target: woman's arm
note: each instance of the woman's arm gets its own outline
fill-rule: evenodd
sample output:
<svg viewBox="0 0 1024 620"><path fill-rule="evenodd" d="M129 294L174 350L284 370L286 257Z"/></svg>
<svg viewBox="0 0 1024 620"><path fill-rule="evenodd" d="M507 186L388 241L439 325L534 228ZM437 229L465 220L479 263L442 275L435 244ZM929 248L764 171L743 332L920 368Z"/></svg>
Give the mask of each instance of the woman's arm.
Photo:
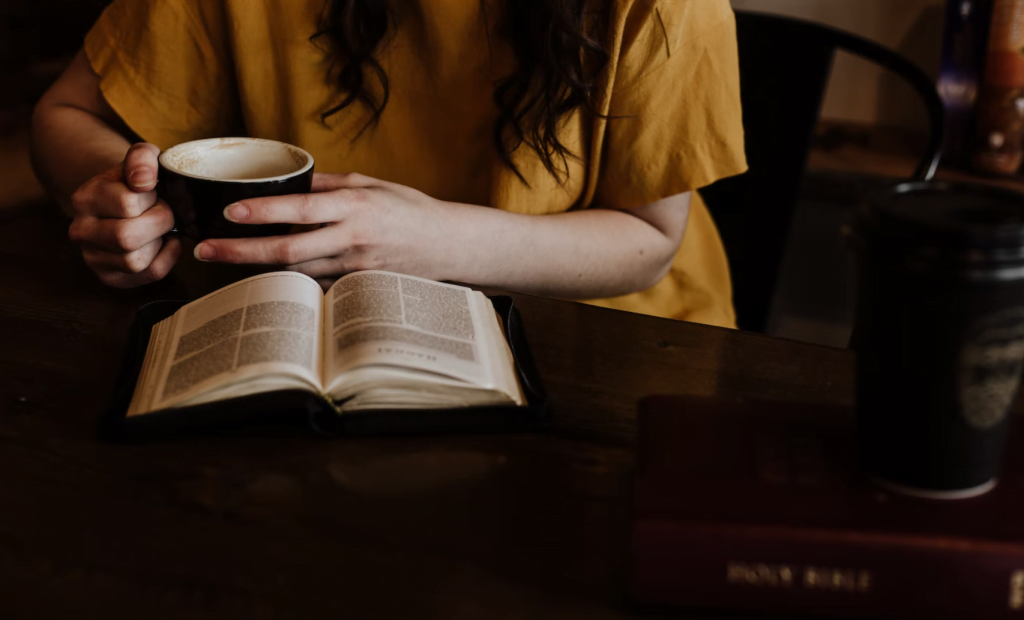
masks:
<svg viewBox="0 0 1024 620"><path fill-rule="evenodd" d="M621 211L597 208L545 216L536 216L513 214L494 209L478 209L472 225L476 230L466 230L465 261L452 279L541 295L573 299L605 298L631 293L650 288L667 274L683 238L689 213L690 195L685 193L628 211Z"/></svg>
<svg viewBox="0 0 1024 620"><path fill-rule="evenodd" d="M689 213L689 194L681 194L629 211L594 209L544 216L525 215L436 200L407 187L354 175L316 175L313 194L248 200L227 207L224 215L234 221L253 224L273 222L322 225L314 231L281 237L207 240L195 248L199 260L283 265L316 278L334 278L353 271L378 268L440 280L451 280L551 296L580 299L615 296L646 289L665 276L683 237Z"/></svg>
<svg viewBox="0 0 1024 620"><path fill-rule="evenodd" d="M110 169L123 160L130 146L127 129L102 96L98 78L92 71L84 54L80 51L65 72L42 97L35 108L32 121L32 152L36 173L68 214L72 215L70 200L73 193L88 180Z"/></svg>
<svg viewBox="0 0 1024 620"><path fill-rule="evenodd" d="M180 241L168 238L166 244L162 238L174 226L171 210L155 196L158 147L146 144L129 145L130 132L103 98L98 78L92 71L84 53L80 51L69 67L37 104L32 121L32 153L36 173L65 211L74 218L69 231L70 237L82 246L83 258L105 284L120 287L131 287L164 278L180 255Z"/></svg>

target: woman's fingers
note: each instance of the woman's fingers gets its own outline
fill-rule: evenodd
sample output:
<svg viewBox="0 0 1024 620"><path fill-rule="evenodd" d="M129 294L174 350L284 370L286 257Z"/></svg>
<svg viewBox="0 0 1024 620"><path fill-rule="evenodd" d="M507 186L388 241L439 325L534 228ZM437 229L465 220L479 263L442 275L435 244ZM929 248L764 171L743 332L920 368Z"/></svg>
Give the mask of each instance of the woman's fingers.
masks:
<svg viewBox="0 0 1024 620"><path fill-rule="evenodd" d="M320 258L339 255L344 249L345 245L339 237L338 227L328 227L309 232L289 235L257 238L223 239L209 239L197 244L194 253L197 260L244 264L294 265Z"/></svg>
<svg viewBox="0 0 1024 620"><path fill-rule="evenodd" d="M224 210L224 217L233 222L245 224L286 223L291 224L317 224L341 221L353 206L361 204L368 204L372 197L373 188L350 188L318 194L300 194L272 197L248 199L227 206Z"/></svg>
<svg viewBox="0 0 1024 620"><path fill-rule="evenodd" d="M153 144L145 143L137 143L132 146L127 153L123 165L123 178L126 185L136 192L153 190L157 182L159 148Z"/></svg>
<svg viewBox="0 0 1024 620"><path fill-rule="evenodd" d="M150 264L145 273L154 281L163 279L171 270L180 256L182 247L180 239L174 236L169 236L164 241L163 246L160 251Z"/></svg>
<svg viewBox="0 0 1024 620"><path fill-rule="evenodd" d="M157 183L159 147L141 142L128 150L122 163L91 179L78 188L70 199L76 216L69 229L69 237L81 245L85 261L106 285L118 287L131 287L161 279L170 271L182 251L179 239L161 240L174 226L173 214L167 204L158 200L155 189Z"/></svg>
<svg viewBox="0 0 1024 620"><path fill-rule="evenodd" d="M69 236L72 241L104 250L121 253L134 252L166 234L174 227L174 219L172 211L164 201L158 201L156 205L137 216L125 219L89 217L76 217L69 230Z"/></svg>
<svg viewBox="0 0 1024 620"><path fill-rule="evenodd" d="M137 192L130 189L119 179L114 179L107 175L102 175L92 179L81 187L72 195L71 202L76 215L106 218L131 218L139 216L156 203L157 196L155 191Z"/></svg>
<svg viewBox="0 0 1024 620"><path fill-rule="evenodd" d="M367 176L356 173L336 174L318 173L314 173L311 191L315 193L331 191L339 189L354 188L363 188L384 186L384 182Z"/></svg>
<svg viewBox="0 0 1024 620"><path fill-rule="evenodd" d="M86 246L82 248L83 257L88 265L95 270L109 270L132 274L143 272L149 267L163 246L163 238L157 238L139 249L128 253L106 251Z"/></svg>
<svg viewBox="0 0 1024 620"><path fill-rule="evenodd" d="M246 224L280 223L299 224L319 224L340 221L353 206L367 204L372 201L376 192L387 189L387 183L355 173L343 174L324 174L318 173L314 175L311 193L248 199L226 206L223 215L230 221Z"/></svg>
<svg viewBox="0 0 1024 620"><path fill-rule="evenodd" d="M109 286L120 288L130 288L150 283L164 278L170 272L180 255L181 251L181 241L175 237L168 237L163 243L159 251L146 269L137 273L126 273L114 270L96 269L96 273L102 282Z"/></svg>
<svg viewBox="0 0 1024 620"><path fill-rule="evenodd" d="M77 216L104 218L131 218L138 217L154 205L157 200L156 190L159 148L151 144L139 143L130 148L121 164L91 179L76 190L71 199L72 206Z"/></svg>

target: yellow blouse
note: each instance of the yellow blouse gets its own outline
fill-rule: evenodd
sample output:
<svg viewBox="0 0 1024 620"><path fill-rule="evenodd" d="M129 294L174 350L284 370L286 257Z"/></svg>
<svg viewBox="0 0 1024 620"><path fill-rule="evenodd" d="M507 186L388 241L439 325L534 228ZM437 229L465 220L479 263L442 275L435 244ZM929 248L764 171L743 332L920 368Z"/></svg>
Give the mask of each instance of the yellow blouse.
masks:
<svg viewBox="0 0 1024 620"><path fill-rule="evenodd" d="M727 0L612 0L607 45L611 56L597 101L605 119L579 112L565 123L559 137L580 156L569 162L569 178L560 182L548 174L530 148L519 148L512 157L530 185L524 185L498 158L491 136L497 113L492 97L495 82L510 72L512 53L487 31L500 11L495 6L482 12L480 0L395 0L398 28L378 55L391 83L390 100L379 123L353 139L370 116L366 108L356 103L322 123L319 115L340 99L336 87L327 81L323 54L309 39L326 0L115 0L88 34L84 48L109 104L138 136L163 148L192 139L230 135L246 135L294 143L313 154L318 172L356 172L413 187L436 198L540 215L590 207L632 208L697 188L745 170L734 16ZM706 207L694 193L687 233L668 276L648 290L615 298L589 301L602 306L721 326L734 326L730 281L723 247Z"/></svg>

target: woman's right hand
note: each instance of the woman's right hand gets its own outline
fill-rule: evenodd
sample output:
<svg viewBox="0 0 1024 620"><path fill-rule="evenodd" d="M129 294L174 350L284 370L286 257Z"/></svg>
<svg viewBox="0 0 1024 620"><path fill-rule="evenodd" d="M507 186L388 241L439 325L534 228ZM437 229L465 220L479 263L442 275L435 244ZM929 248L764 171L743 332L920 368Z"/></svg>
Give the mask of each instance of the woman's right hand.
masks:
<svg viewBox="0 0 1024 620"><path fill-rule="evenodd" d="M164 237L175 225L170 207L156 196L159 147L146 143L137 143L129 149L123 162L106 172L89 180L74 193L71 200L74 218L69 230L69 237L82 248L84 260L104 284L120 288L130 288L163 279L173 267L181 252L181 241L173 236Z"/></svg>

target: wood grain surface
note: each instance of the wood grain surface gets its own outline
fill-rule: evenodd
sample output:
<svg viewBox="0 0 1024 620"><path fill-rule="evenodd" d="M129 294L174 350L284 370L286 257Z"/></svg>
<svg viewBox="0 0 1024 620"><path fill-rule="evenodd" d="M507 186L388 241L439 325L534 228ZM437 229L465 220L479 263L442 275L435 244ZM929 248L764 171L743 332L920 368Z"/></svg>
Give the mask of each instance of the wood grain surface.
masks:
<svg viewBox="0 0 1024 620"><path fill-rule="evenodd" d="M623 598L623 564L636 399L654 393L716 394L848 403L852 395L852 356L846 351L527 296L515 295L552 405L555 425L549 432L512 435L374 438L327 440L312 436L232 436L132 445L107 445L96 440L96 418L111 392L124 341L136 307L150 299L193 298L222 286L240 274L187 260L164 282L128 292L102 288L66 239L67 222L51 207L36 207L0 222L0 618L191 618L489 618L613 618L639 615Z"/></svg>

